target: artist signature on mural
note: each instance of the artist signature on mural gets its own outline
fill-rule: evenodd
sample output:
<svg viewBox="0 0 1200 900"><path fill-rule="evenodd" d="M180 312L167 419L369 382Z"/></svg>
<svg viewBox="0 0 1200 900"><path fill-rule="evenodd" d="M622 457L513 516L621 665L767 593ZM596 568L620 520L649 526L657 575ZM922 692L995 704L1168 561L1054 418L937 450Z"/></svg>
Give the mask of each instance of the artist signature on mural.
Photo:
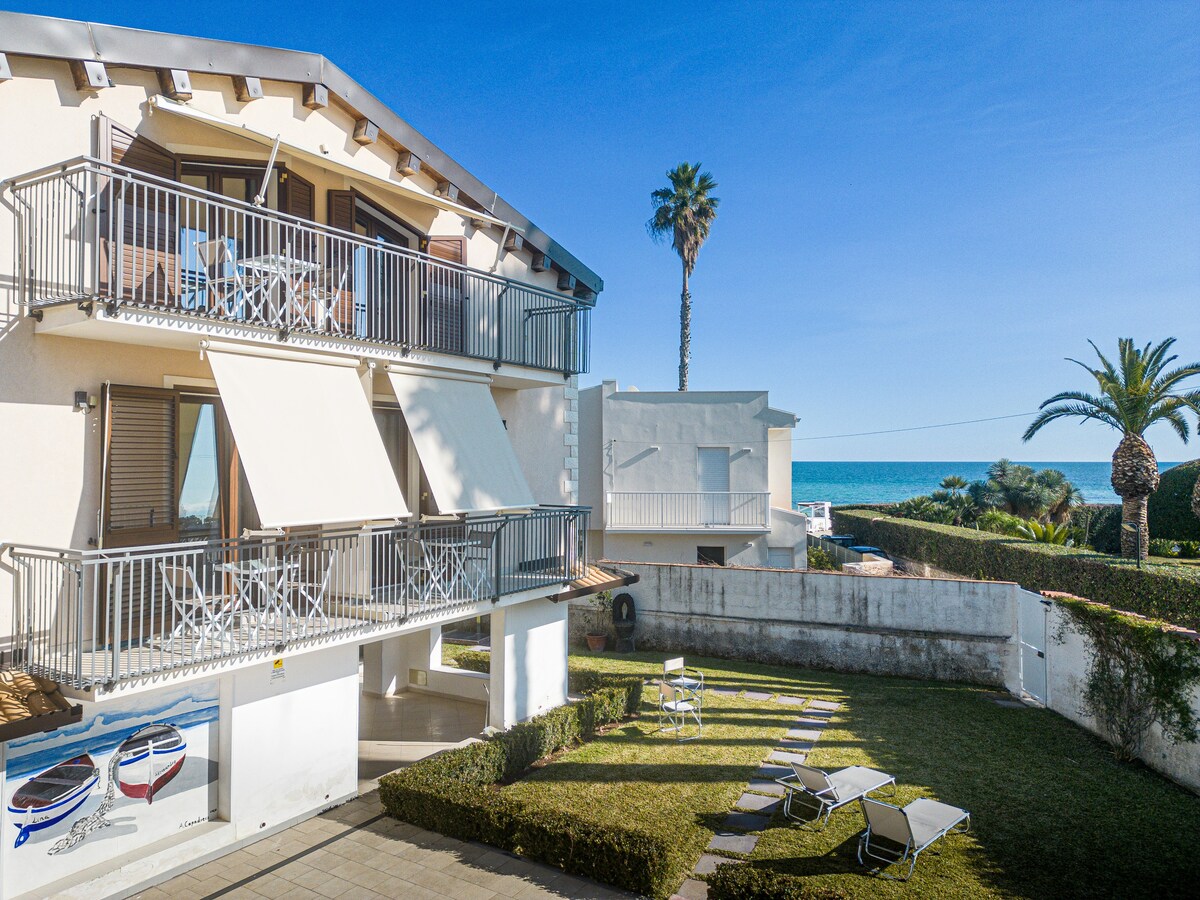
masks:
<svg viewBox="0 0 1200 900"><path fill-rule="evenodd" d="M198 817L181 822L179 826L179 831L208 821L208 817Z"/></svg>

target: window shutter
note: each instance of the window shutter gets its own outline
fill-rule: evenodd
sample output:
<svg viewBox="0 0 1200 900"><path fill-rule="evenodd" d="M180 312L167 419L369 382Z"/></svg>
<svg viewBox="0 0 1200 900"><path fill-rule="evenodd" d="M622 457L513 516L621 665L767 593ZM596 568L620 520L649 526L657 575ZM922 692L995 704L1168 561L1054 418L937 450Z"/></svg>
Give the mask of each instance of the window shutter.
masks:
<svg viewBox="0 0 1200 900"><path fill-rule="evenodd" d="M101 264L102 285L114 300L132 300L161 306L174 302L179 288L178 229L176 218L177 206L162 190L118 181L110 184L101 194L102 224L107 241ZM179 180L179 160L172 152L101 115L98 120L98 150L100 159L173 181ZM119 208L112 209L114 199ZM119 227L121 234L112 234Z"/></svg>
<svg viewBox="0 0 1200 900"><path fill-rule="evenodd" d="M312 183L298 176L293 172L285 170L281 176L284 188L282 192L281 211L293 216L310 221L315 221L315 189Z"/></svg>
<svg viewBox="0 0 1200 900"><path fill-rule="evenodd" d="M329 190L328 195L328 225L348 232L354 232L355 206L355 192L350 190Z"/></svg>
<svg viewBox="0 0 1200 900"><path fill-rule="evenodd" d="M425 312L424 330L426 339L431 347L456 353L464 351L465 313L464 280L461 273L455 269L438 266L428 266L427 288L428 306ZM458 236L452 237L440 237L430 236L427 241L427 252L433 258L453 264L463 265L466 261L466 238Z"/></svg>
<svg viewBox="0 0 1200 900"><path fill-rule="evenodd" d="M112 385L106 388L104 396L105 442L102 523L102 546L118 546L174 540L177 530L177 443L178 397L172 390Z"/></svg>

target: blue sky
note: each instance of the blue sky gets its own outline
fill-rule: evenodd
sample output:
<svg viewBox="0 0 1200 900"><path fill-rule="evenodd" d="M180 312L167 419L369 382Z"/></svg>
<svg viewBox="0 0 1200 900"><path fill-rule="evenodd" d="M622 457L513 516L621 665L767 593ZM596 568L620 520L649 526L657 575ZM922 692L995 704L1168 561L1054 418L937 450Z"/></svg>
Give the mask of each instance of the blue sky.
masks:
<svg viewBox="0 0 1200 900"><path fill-rule="evenodd" d="M1125 334L1144 342L1174 335L1185 360L1200 359L1200 5L1193 3L950 3L614 4L355 4L351 15L328 3L105 3L104 7L13 3L15 9L324 52L576 254L607 280L594 320L592 383L608 377L646 389L673 389L677 367L679 264L669 248L652 244L644 232L650 193L679 160L701 160L718 181L722 209L694 276L693 389L770 389L773 404L801 415L800 439L1020 413L1061 389L1086 387L1086 374L1062 359L1089 356L1088 337L1107 349ZM798 459L1107 459L1118 437L1099 426L1052 425L1029 445L1019 443L1024 419L907 434L795 443ZM1148 435L1162 460L1200 456L1162 426Z"/></svg>

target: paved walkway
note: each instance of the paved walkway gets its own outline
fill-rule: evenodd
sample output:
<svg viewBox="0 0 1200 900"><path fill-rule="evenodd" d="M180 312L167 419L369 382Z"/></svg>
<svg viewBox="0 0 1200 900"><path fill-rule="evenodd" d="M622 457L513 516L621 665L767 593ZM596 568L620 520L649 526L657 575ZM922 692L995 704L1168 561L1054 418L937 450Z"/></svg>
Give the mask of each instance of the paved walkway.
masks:
<svg viewBox="0 0 1200 900"><path fill-rule="evenodd" d="M240 900L299 898L354 900L450 898L457 900L487 900L505 898L626 898L630 895L482 845L461 842L402 823L383 814L377 791L136 895L147 900L198 900L202 898Z"/></svg>

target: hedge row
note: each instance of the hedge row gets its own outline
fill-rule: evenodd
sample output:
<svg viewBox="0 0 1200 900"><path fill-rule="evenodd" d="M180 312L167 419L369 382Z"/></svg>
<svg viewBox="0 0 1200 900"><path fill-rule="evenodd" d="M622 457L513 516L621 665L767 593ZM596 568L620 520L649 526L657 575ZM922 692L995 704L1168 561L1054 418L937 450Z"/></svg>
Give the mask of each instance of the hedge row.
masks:
<svg viewBox="0 0 1200 900"><path fill-rule="evenodd" d="M868 511L843 510L832 513L835 532L853 534L860 543L881 547L894 555L929 564L971 578L1013 581L1032 591L1058 591L1081 596L1112 607L1191 628L1200 628L1200 567L1156 565L1138 571L1135 562L1073 548L1048 545L964 528L882 517Z"/></svg>
<svg viewBox="0 0 1200 900"><path fill-rule="evenodd" d="M580 701L550 711L495 735L492 739L457 748L380 779L381 801L391 816L455 838L490 844L589 878L652 897L668 897L688 866L670 835L659 834L631 825L598 824L578 812L530 806L494 786L514 779L540 758L593 736L600 726L617 722L636 712L642 701L643 683L638 677L604 681Z"/></svg>
<svg viewBox="0 0 1200 900"><path fill-rule="evenodd" d="M745 864L722 864L708 878L708 900L842 900L850 895L839 889L826 887L820 888L809 886L803 878L772 871Z"/></svg>
<svg viewBox="0 0 1200 900"><path fill-rule="evenodd" d="M459 653L455 660L458 668L479 673L490 673L491 655L489 651L469 650Z"/></svg>

